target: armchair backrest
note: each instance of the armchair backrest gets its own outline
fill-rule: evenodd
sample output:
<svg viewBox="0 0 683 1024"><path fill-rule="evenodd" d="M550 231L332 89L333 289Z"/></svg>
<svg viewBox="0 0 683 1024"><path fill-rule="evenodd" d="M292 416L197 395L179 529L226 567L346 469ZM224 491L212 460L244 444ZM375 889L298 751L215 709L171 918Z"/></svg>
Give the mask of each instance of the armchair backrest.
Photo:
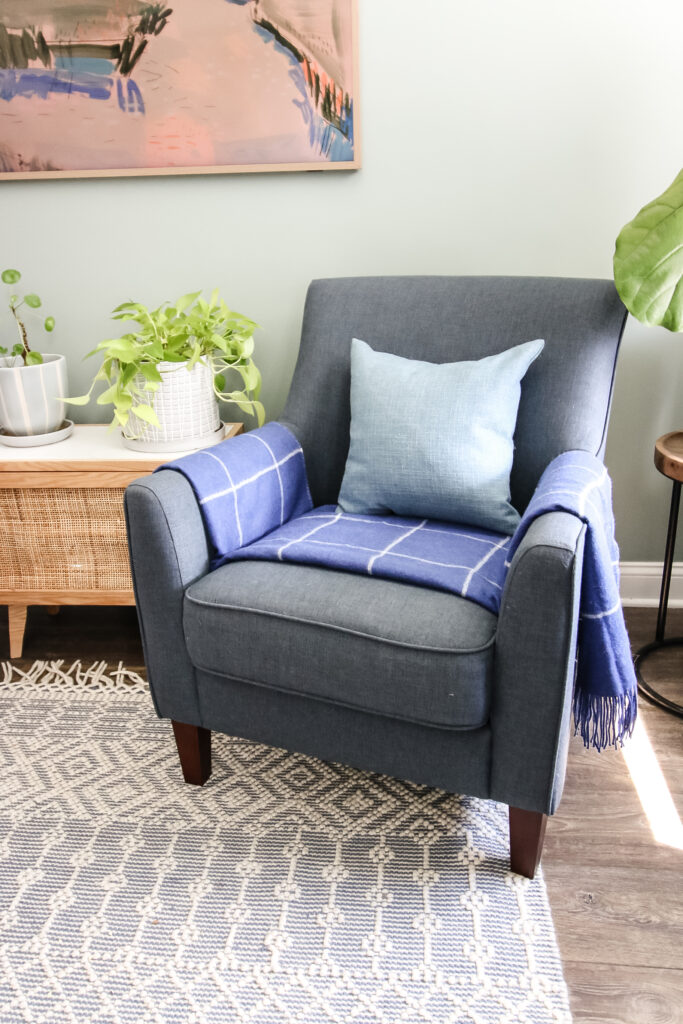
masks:
<svg viewBox="0 0 683 1024"><path fill-rule="evenodd" d="M601 455L604 448L617 353L627 313L610 280L507 277L367 277L315 280L309 287L304 313L301 346L287 403L282 417L299 439L305 451L310 485L315 505L337 501L349 444L350 404L350 343L356 336L377 350L438 363L481 358L536 338L545 339L545 349L524 377L515 438L515 455L511 483L513 504L523 511L547 463L563 450L582 449Z"/></svg>

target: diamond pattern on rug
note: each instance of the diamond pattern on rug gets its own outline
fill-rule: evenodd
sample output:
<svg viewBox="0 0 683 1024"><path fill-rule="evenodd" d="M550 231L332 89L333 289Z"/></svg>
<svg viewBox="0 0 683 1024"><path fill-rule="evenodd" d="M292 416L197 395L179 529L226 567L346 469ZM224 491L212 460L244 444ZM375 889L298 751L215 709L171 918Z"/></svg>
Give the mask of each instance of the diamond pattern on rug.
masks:
<svg viewBox="0 0 683 1024"><path fill-rule="evenodd" d="M183 784L169 722L157 720L143 679L123 668L40 663L20 674L9 662L0 665L2 796L0 802L0 1021L63 1024L291 1024L356 1021L362 1024L568 1024L571 1018L542 876L530 881L508 871L506 808L214 733L214 774L202 789Z"/></svg>

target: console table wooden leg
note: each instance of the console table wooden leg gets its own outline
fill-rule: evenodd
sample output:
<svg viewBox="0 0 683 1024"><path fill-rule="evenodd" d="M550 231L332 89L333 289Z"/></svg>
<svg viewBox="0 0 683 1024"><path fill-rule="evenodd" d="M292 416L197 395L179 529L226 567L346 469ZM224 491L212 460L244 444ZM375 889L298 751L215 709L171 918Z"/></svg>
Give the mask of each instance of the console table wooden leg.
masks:
<svg viewBox="0 0 683 1024"><path fill-rule="evenodd" d="M11 604L8 607L9 629L10 653L10 658L19 658L22 654L24 633L27 616L27 606Z"/></svg>

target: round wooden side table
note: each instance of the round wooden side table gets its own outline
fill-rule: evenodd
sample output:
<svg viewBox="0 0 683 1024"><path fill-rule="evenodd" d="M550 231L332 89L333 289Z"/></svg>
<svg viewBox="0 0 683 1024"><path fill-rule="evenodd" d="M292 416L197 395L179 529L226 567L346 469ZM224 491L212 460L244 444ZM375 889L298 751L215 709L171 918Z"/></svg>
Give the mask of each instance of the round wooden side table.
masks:
<svg viewBox="0 0 683 1024"><path fill-rule="evenodd" d="M683 706L658 693L644 678L641 671L642 662L652 653L664 647L683 644L683 637L664 638L667 611L681 494L681 485L683 481L683 431L674 431L659 438L655 445L654 459L656 468L664 475L672 480L673 485L656 630L654 641L640 648L635 654L634 662L639 688L649 699L673 713L683 717Z"/></svg>

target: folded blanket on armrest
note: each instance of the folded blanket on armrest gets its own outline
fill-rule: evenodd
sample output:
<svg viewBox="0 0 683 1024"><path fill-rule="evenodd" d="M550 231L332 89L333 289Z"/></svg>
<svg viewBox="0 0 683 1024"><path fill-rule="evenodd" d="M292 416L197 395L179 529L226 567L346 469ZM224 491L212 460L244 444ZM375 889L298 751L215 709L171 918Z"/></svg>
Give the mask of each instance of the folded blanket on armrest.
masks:
<svg viewBox="0 0 683 1024"><path fill-rule="evenodd" d="M235 550L249 544L294 517L301 515L313 507L308 485L303 452L298 441L288 429L277 423L270 423L261 428L222 442L209 448L186 455L158 468L178 470L187 478L193 489L201 510L212 554L211 570L227 561Z"/></svg>

